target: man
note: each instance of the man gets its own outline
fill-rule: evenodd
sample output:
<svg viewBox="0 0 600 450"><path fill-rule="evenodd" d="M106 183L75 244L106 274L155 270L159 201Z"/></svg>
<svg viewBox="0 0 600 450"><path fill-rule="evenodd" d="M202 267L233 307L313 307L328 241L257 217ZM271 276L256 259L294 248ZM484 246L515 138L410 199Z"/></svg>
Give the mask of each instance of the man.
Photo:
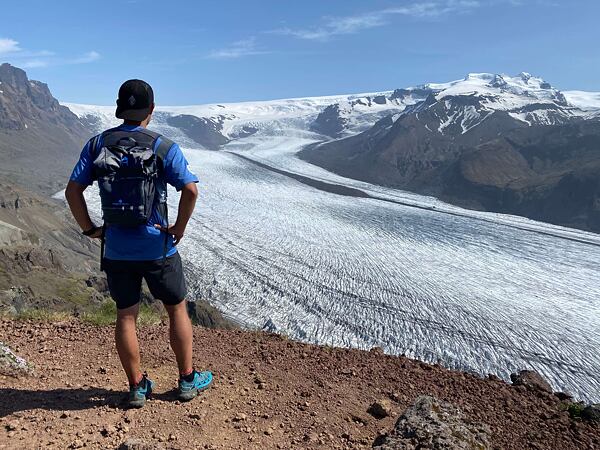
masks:
<svg viewBox="0 0 600 450"><path fill-rule="evenodd" d="M192 325L187 312L186 289L181 260L176 247L183 237L198 195L196 185L198 178L189 171L187 162L178 145L147 129L155 106L153 91L149 84L141 80L128 80L120 87L117 102L116 117L125 121L120 126L106 131L91 139L85 146L73 171L65 192L72 214L87 237L103 240L102 270L106 272L110 293L117 306L115 337L117 352L130 384L129 403L130 407L142 407L152 392L154 384L141 369L139 348L136 332L136 320L138 316L142 279L145 279L152 295L162 301L169 315L171 347L175 354L180 376L178 393L181 400L190 400L212 383L211 372L197 372L192 365ZM98 180L101 196L113 194L119 188L114 180L118 178L125 182L133 177L119 177L118 173L102 177L100 172L109 154L118 170L126 170L134 155L143 155L145 149L144 164L155 161L156 175L149 178L155 187L148 191L150 196L148 215L132 226L122 226L120 220L135 208L113 208L102 198L104 226L96 226L90 218L83 192L93 181ZM167 223L166 192L167 182L181 192L177 219L172 226ZM137 189L130 188L122 195L126 197Z"/></svg>

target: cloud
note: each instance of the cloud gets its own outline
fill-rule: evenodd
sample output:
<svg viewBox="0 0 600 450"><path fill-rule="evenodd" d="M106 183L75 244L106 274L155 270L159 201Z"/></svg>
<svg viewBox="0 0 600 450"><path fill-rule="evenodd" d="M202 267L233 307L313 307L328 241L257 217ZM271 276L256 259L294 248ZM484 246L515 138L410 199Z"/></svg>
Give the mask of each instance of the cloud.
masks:
<svg viewBox="0 0 600 450"><path fill-rule="evenodd" d="M46 67L50 64L46 61L38 59L33 59L31 60L26 60L18 65L20 66L20 67L25 69L30 68L41 68Z"/></svg>
<svg viewBox="0 0 600 450"><path fill-rule="evenodd" d="M363 30L379 27L386 25L393 16L406 16L416 18L430 18L455 13L467 12L481 6L481 1L477 0L432 0L407 4L403 6L389 8L365 13L360 15L324 18L324 23L317 27L298 29L284 28L271 31L271 33L287 35L306 40L326 40L335 36L353 34Z"/></svg>
<svg viewBox="0 0 600 450"><path fill-rule="evenodd" d="M16 41L12 39L4 38L0 38L0 55L17 52L21 50L18 41Z"/></svg>
<svg viewBox="0 0 600 450"><path fill-rule="evenodd" d="M58 56L55 52L47 50L40 50L34 51L22 48L19 42L13 39L7 38L0 38L0 57L4 60L8 60L14 64L22 68L42 68L52 66L79 64L84 64L97 61L102 56L96 51L89 51L78 57L64 57Z"/></svg>
<svg viewBox="0 0 600 450"><path fill-rule="evenodd" d="M256 37L252 37L247 39L238 41L231 44L229 46L211 51L206 57L209 59L235 59L247 56L266 54L270 52L258 49L256 43Z"/></svg>
<svg viewBox="0 0 600 450"><path fill-rule="evenodd" d="M101 56L98 52L94 51L90 51L79 57L68 61L67 63L70 64L85 64L93 62L98 60Z"/></svg>

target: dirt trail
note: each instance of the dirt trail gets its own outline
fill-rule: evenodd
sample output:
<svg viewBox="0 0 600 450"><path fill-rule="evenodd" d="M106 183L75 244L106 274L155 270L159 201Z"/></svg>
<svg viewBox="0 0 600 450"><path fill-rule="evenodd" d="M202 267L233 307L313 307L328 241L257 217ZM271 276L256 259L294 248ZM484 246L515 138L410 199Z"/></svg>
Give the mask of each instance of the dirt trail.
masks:
<svg viewBox="0 0 600 450"><path fill-rule="evenodd" d="M522 387L512 387L499 380L485 379L404 358L387 356L378 351L367 352L305 345L266 333L195 328L195 360L199 369L211 368L216 376L214 387L192 402L181 404L175 400L176 369L168 343L167 325L142 328L140 335L144 367L157 383L157 395L141 410L124 410L121 404L126 385L112 344L112 327L93 327L74 321L55 324L5 321L0 321L0 339L36 366L38 378L13 378L0 376L0 448L117 448L128 439L137 438L161 448L237 448L241 449L256 448L369 448L382 430L391 430L398 417L419 395L429 394L460 407L469 419L489 425L492 431L491 441L494 448L600 449L600 428L571 420L554 395L529 391ZM392 399L392 415L378 421L367 412L372 402L383 398Z"/></svg>

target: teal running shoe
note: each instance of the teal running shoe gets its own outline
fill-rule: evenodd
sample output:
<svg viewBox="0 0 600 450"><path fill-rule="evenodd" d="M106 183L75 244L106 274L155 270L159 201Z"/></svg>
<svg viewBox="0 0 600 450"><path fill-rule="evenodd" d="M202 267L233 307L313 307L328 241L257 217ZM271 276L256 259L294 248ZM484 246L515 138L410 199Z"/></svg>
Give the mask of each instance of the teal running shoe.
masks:
<svg viewBox="0 0 600 450"><path fill-rule="evenodd" d="M141 381L136 385L130 386L130 389L128 399L128 406L131 408L141 408L146 404L146 399L151 397L152 391L155 383L148 378L145 372Z"/></svg>
<svg viewBox="0 0 600 450"><path fill-rule="evenodd" d="M209 371L198 372L194 369L192 381L188 381L183 378L179 378L179 383L178 396L181 401L188 401L194 398L201 392L207 389L211 384L213 380L213 374Z"/></svg>

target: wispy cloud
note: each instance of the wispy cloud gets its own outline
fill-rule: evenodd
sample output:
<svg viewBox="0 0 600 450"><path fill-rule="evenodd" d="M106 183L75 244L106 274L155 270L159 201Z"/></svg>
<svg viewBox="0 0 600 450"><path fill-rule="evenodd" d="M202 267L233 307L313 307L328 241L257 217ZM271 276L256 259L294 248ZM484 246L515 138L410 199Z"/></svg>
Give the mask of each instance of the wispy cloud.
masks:
<svg viewBox="0 0 600 450"><path fill-rule="evenodd" d="M71 60L69 60L65 63L72 64L85 64L93 62L99 60L101 56L98 52L94 51L90 51L79 57Z"/></svg>
<svg viewBox="0 0 600 450"><path fill-rule="evenodd" d="M3 55L20 51L21 49L18 42L12 39L4 38L0 38L0 55Z"/></svg>
<svg viewBox="0 0 600 450"><path fill-rule="evenodd" d="M322 24L318 26L298 29L290 28L282 28L270 31L273 33L292 36L300 39L311 40L326 40L335 36L353 34L364 30L383 26L387 24L393 16L406 16L416 18L426 18L437 17L453 13L467 12L481 6L481 2L477 0L432 0L420 2L413 2L401 6L363 13L359 15L324 18Z"/></svg>
<svg viewBox="0 0 600 450"><path fill-rule="evenodd" d="M98 60L102 56L96 51L89 51L77 57L61 57L52 51L46 50L38 50L34 51L22 48L19 42L13 39L7 38L0 38L0 59L9 61L22 68L40 68L52 66L90 63Z"/></svg>
<svg viewBox="0 0 600 450"><path fill-rule="evenodd" d="M25 69L32 68L41 68L49 66L49 62L44 60L38 59L29 59L31 60L26 60L17 65L21 66L20 67Z"/></svg>
<svg viewBox="0 0 600 450"><path fill-rule="evenodd" d="M214 50L209 53L206 57L210 59L235 59L248 56L266 54L270 52L258 48L255 36L244 40L237 41L224 48Z"/></svg>

